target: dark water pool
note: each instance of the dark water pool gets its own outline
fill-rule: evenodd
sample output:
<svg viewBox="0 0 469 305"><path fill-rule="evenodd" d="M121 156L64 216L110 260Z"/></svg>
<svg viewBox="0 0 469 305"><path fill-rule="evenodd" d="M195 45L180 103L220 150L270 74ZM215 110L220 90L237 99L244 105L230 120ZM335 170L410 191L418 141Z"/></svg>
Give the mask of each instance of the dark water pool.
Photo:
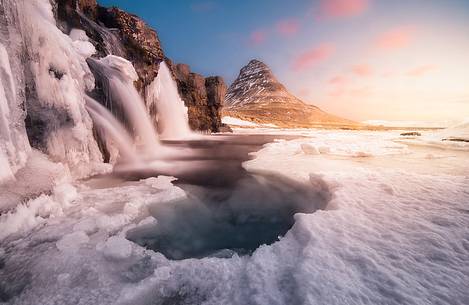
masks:
<svg viewBox="0 0 469 305"><path fill-rule="evenodd" d="M293 226L295 213L312 213L317 210L325 208L331 197L331 192L325 183L319 178L314 178L310 181L302 183L287 178L280 175L267 172L248 172L242 166L242 162L249 159L249 152L259 150L263 144L273 139L264 137L244 136L215 142L176 142L171 145L185 145L201 151L199 158L192 158L181 162L203 161L202 165L195 171L182 172L177 183L188 195L186 199L163 204L156 202L150 207L150 213L157 220L156 224L139 227L128 232L127 238L145 247L164 254L167 258L176 260L190 258L198 258L210 256L223 257L230 257L235 253L241 255L250 254L261 245L274 243Z"/></svg>

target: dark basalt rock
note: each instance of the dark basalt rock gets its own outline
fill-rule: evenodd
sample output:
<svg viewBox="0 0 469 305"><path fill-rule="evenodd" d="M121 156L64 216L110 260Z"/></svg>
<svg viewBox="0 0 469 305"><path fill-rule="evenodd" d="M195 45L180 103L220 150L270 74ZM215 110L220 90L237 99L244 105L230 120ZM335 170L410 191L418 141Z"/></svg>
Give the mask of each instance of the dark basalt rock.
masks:
<svg viewBox="0 0 469 305"><path fill-rule="evenodd" d="M219 132L222 127L221 118L222 114L221 112L223 105L224 97L226 93L227 87L222 78L217 76L205 78L201 75L191 72L189 66L185 64L178 64L176 65L170 64L177 82L180 95L188 108L189 122L192 129L199 130L205 130L215 132Z"/></svg>
<svg viewBox="0 0 469 305"><path fill-rule="evenodd" d="M451 138L446 138L442 139L442 141L446 141L461 142L465 142L469 143L469 139L461 138L453 137L449 137Z"/></svg>
<svg viewBox="0 0 469 305"><path fill-rule="evenodd" d="M106 8L100 7L98 18L107 28L114 28L118 30L122 45L124 46L125 58L132 62L136 71L139 76L139 79L136 84L137 89L141 92L152 82L157 75L160 62L164 61L164 56L159 39L156 32L145 24L143 21L136 16L123 11L117 8Z"/></svg>
<svg viewBox="0 0 469 305"><path fill-rule="evenodd" d="M421 136L421 133L417 132L403 132L405 133L401 133L400 136Z"/></svg>

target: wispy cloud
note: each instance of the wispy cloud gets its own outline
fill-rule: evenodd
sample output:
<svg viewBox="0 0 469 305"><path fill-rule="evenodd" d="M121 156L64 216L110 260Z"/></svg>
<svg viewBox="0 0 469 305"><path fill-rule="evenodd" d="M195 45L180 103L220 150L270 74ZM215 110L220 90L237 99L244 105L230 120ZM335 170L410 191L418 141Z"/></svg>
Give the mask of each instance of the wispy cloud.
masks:
<svg viewBox="0 0 469 305"><path fill-rule="evenodd" d="M267 33L263 30L255 30L250 34L249 39L250 44L256 46L261 44L265 42L267 37Z"/></svg>
<svg viewBox="0 0 469 305"><path fill-rule="evenodd" d="M292 36L296 34L299 30L299 24L298 20L294 19L286 19L279 21L276 25L276 29L278 33L284 36Z"/></svg>
<svg viewBox="0 0 469 305"><path fill-rule="evenodd" d="M369 8L370 2L369 0L320 0L319 12L318 19L329 19L350 17L357 16L362 14Z"/></svg>
<svg viewBox="0 0 469 305"><path fill-rule="evenodd" d="M351 67L351 69L352 73L358 76L363 77L368 77L374 74L374 70L373 69L370 65L366 64L357 64Z"/></svg>
<svg viewBox="0 0 469 305"><path fill-rule="evenodd" d="M333 77L328 80L328 83L332 85L345 85L348 81L348 79L342 75L338 75Z"/></svg>
<svg viewBox="0 0 469 305"><path fill-rule="evenodd" d="M438 68L434 65L428 64L429 65L424 65L418 66L406 72L406 75L414 77L420 77L425 75L437 69Z"/></svg>
<svg viewBox="0 0 469 305"><path fill-rule="evenodd" d="M332 89L328 92L328 96L333 97L340 97L344 95L346 93L349 82L348 78L342 75L336 75L328 80L328 84L332 86Z"/></svg>
<svg viewBox="0 0 469 305"><path fill-rule="evenodd" d="M335 52L335 46L330 43L323 43L318 46L306 51L302 53L294 59L293 64L293 69L297 71L301 71L314 66L326 60L332 56Z"/></svg>
<svg viewBox="0 0 469 305"><path fill-rule="evenodd" d="M414 26L398 26L385 32L380 34L376 39L374 43L375 48L382 50L395 50L404 48L408 46L415 40L416 36L416 30Z"/></svg>

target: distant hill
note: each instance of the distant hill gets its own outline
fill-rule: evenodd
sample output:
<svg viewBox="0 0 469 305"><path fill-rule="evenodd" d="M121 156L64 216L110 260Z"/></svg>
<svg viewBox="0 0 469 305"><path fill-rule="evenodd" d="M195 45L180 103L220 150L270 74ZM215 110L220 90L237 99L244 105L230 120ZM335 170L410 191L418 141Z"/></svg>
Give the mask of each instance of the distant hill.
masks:
<svg viewBox="0 0 469 305"><path fill-rule="evenodd" d="M287 91L284 85L279 82L266 64L258 60L251 60L248 64L241 69L238 77L230 86L225 97L225 107L223 111L225 115L245 120L263 124L274 124L280 127L357 127L362 124L326 113L316 106L307 104Z"/></svg>

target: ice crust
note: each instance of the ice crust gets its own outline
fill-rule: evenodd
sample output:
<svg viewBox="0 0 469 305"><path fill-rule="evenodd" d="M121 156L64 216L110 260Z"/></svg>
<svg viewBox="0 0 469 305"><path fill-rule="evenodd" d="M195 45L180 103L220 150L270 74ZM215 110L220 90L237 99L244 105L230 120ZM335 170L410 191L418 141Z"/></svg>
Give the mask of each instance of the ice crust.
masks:
<svg viewBox="0 0 469 305"><path fill-rule="evenodd" d="M468 202L469 168L463 165L468 156L427 148L416 150L411 146L404 149L391 146L386 153L387 141L397 133L361 133L338 131L309 131L309 138L289 141L277 141L264 147L253 160L244 164L249 170L268 169L301 181L310 181L310 175L318 175L335 194L327 209L310 214L297 214L295 226L282 238L270 246L261 246L250 256L229 255L224 258L210 257L177 261L168 260L162 255L125 240L125 233L132 228L154 223L147 210L148 204L163 203L186 196L182 190L172 185L170 177L151 178L119 187L91 189L82 185L75 186L76 194L67 186L58 189L51 195L28 202L8 217L0 219L4 266L0 275L8 284L5 289L10 295L8 304L314 304L451 304L462 305L468 303L467 284L469 277L469 225ZM376 147L368 157L356 159L354 147L347 144L346 137L351 137L350 142L368 144ZM328 143L331 152L340 154L305 154L301 144ZM4 227L10 227L14 217L24 220L17 230L5 235ZM404 161L410 159L431 169L426 173ZM439 158L429 159L424 156L438 153ZM312 189L324 187L311 184ZM73 193L68 199L63 193Z"/></svg>
<svg viewBox="0 0 469 305"><path fill-rule="evenodd" d="M420 137L411 138L407 139L401 139L400 142L407 144L424 146L435 147L443 149L458 150L465 151L469 151L469 119L445 129L433 132L426 132Z"/></svg>

